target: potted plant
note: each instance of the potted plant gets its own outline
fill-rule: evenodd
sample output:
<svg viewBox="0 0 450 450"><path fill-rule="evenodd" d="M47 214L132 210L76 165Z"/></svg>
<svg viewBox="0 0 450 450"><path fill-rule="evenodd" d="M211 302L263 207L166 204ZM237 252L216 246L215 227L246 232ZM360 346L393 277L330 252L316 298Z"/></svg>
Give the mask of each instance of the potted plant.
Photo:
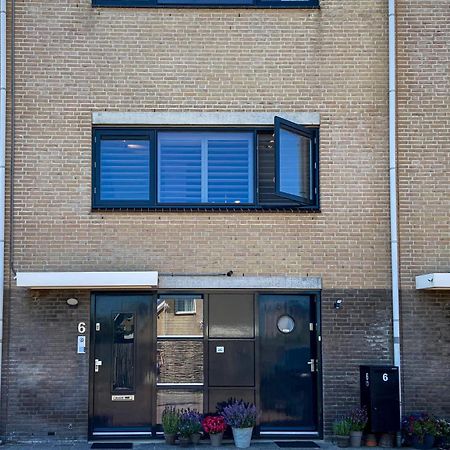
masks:
<svg viewBox="0 0 450 450"><path fill-rule="evenodd" d="M368 419L367 409L364 407L361 408L356 408L351 411L348 417L350 421L351 425L350 438L350 443L351 447L361 447L362 437L363 431L367 423Z"/></svg>
<svg viewBox="0 0 450 450"><path fill-rule="evenodd" d="M444 419L436 419L436 437L435 444L438 449L450 449L450 422Z"/></svg>
<svg viewBox="0 0 450 450"><path fill-rule="evenodd" d="M174 445L176 437L178 430L180 415L179 411L172 407L166 407L162 413L162 425L164 433L165 441L168 445Z"/></svg>
<svg viewBox="0 0 450 450"><path fill-rule="evenodd" d="M200 439L201 423L201 416L198 411L189 409L185 410L183 409L180 413L178 428L180 445L187 446L191 442L198 443Z"/></svg>
<svg viewBox="0 0 450 450"><path fill-rule="evenodd" d="M227 427L227 425L223 416L206 416L202 422L202 425L205 432L208 433L213 447L217 447L221 445L223 434Z"/></svg>
<svg viewBox="0 0 450 450"><path fill-rule="evenodd" d="M423 450L427 449L431 449L434 445L436 434L436 420L426 414L421 417L413 422L412 427L412 447Z"/></svg>
<svg viewBox="0 0 450 450"><path fill-rule="evenodd" d="M250 445L253 428L256 424L257 413L255 404L250 403L246 403L242 400L236 401L224 407L222 414L227 424L232 427L234 441L237 448L248 448Z"/></svg>
<svg viewBox="0 0 450 450"><path fill-rule="evenodd" d="M349 446L349 440L351 429L351 422L349 418L341 418L343 419L333 422L333 432L335 436L336 444L339 447L344 448Z"/></svg>

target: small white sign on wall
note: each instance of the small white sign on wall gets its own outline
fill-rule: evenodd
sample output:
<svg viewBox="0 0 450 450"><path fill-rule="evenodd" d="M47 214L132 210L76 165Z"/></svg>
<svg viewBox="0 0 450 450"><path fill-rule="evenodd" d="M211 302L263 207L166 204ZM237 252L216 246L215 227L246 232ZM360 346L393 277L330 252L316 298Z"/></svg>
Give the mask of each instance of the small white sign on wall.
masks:
<svg viewBox="0 0 450 450"><path fill-rule="evenodd" d="M84 354L86 350L86 336L78 336L77 345L77 353L80 354Z"/></svg>
<svg viewBox="0 0 450 450"><path fill-rule="evenodd" d="M224 353L224 346L216 346L216 353Z"/></svg>

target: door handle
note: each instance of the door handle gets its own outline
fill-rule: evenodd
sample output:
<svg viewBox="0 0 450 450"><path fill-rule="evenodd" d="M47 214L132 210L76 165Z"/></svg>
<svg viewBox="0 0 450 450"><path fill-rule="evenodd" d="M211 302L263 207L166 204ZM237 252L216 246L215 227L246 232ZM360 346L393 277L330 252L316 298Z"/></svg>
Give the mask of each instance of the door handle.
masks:
<svg viewBox="0 0 450 450"><path fill-rule="evenodd" d="M99 372L99 367L102 366L102 361L98 359L95 359L95 372Z"/></svg>
<svg viewBox="0 0 450 450"><path fill-rule="evenodd" d="M316 364L314 359L312 359L306 364L310 365L311 372L315 372L316 370Z"/></svg>

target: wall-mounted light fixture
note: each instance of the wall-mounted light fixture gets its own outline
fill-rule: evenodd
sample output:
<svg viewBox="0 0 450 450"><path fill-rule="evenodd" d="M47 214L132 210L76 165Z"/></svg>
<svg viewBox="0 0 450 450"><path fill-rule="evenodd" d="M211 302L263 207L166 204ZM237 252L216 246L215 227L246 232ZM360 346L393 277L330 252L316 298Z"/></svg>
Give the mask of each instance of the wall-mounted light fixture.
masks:
<svg viewBox="0 0 450 450"><path fill-rule="evenodd" d="M70 306L75 307L77 306L79 302L77 298L75 298L71 297L73 298L68 298L66 301L66 303Z"/></svg>
<svg viewBox="0 0 450 450"><path fill-rule="evenodd" d="M334 303L334 308L337 310L341 309L342 307L343 309L343 299L336 299L336 301Z"/></svg>

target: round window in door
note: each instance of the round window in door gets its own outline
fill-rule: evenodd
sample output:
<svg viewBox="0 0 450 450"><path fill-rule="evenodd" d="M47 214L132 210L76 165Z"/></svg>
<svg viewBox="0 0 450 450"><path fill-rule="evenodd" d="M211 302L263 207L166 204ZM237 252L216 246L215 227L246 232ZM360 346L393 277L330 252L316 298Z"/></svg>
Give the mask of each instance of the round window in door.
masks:
<svg viewBox="0 0 450 450"><path fill-rule="evenodd" d="M295 328L295 324L294 320L291 316L287 315L280 316L277 322L277 327L280 332L286 334L291 333L294 329Z"/></svg>

